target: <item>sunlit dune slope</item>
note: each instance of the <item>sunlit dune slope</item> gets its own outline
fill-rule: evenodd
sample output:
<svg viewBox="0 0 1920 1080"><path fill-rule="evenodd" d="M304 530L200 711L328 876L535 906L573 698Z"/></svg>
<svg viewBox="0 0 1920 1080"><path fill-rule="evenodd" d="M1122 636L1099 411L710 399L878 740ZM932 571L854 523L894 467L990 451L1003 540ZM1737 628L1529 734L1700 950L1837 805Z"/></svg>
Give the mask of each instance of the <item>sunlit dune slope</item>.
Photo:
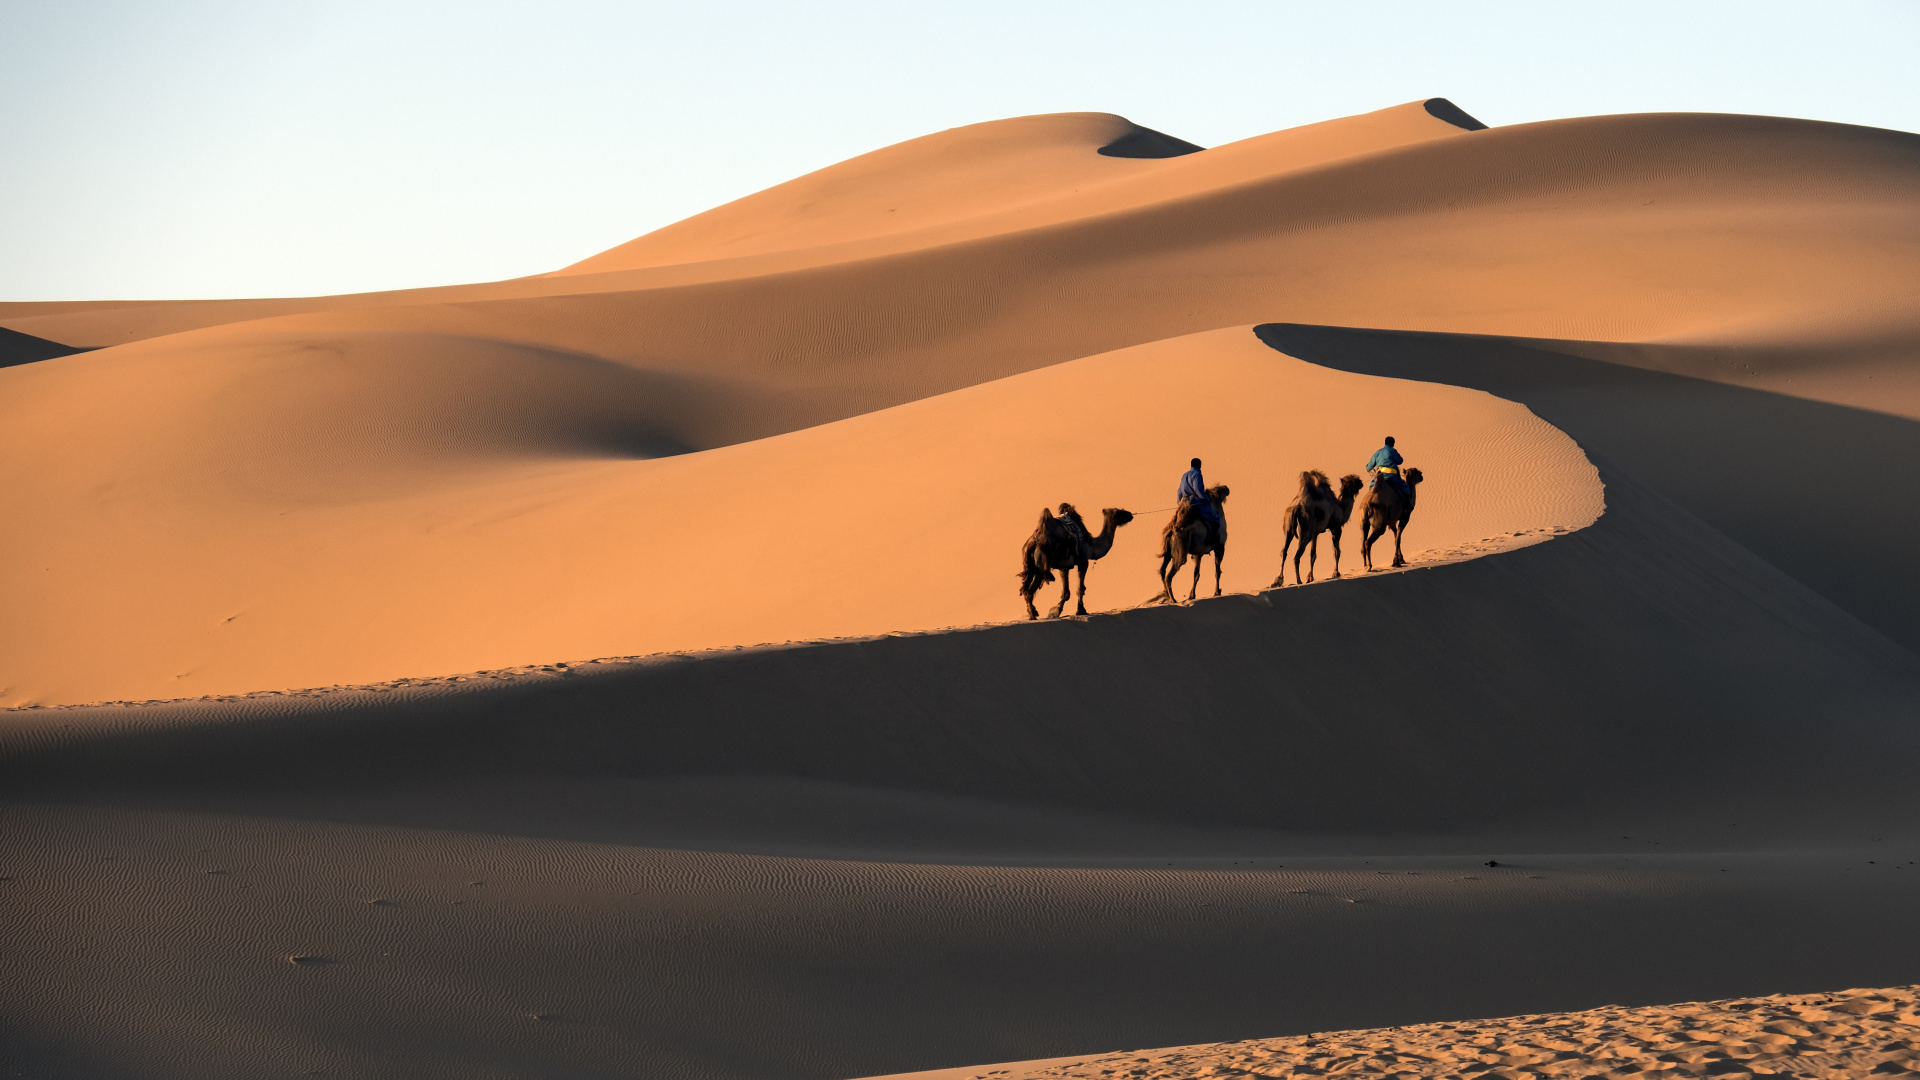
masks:
<svg viewBox="0 0 1920 1080"><path fill-rule="evenodd" d="M1490 1058L1534 1076L1574 1079L1663 1071L1672 1077L1712 1077L1753 1068L1762 1075L1865 1076L1914 1072L1920 1056L1908 1039L1920 1019L1915 986L1622 1009L1616 1005L1580 1012L1426 1024L1362 1031L1320 1032L1294 1037L1089 1055L870 1078L880 1080L1172 1080L1221 1075L1317 1075L1334 1070L1347 1077L1449 1076L1487 1071Z"/></svg>
<svg viewBox="0 0 1920 1080"><path fill-rule="evenodd" d="M1188 157L1198 146L1165 147L1167 137L1110 114L1054 114L972 125L903 143L824 169L649 234L562 270L560 274L598 273L683 262L710 261L805 248L832 248L880 236L914 235L888 246L901 250L1107 213L1400 146L1464 133L1478 122L1466 116L1451 121L1443 98L1431 108L1419 102L1265 135L1212 149L1203 157Z"/></svg>
<svg viewBox="0 0 1920 1080"><path fill-rule="evenodd" d="M1412 549L1440 549L1588 525L1603 509L1599 481L1574 442L1518 406L1475 391L1332 372L1273 352L1242 327L1097 356L787 435L650 461L634 456L656 446L715 441L696 415L676 415L634 370L592 359L469 342L417 339L412 353L359 362L350 340L331 350L288 345L246 367L204 350L159 363L111 350L74 359L94 364L89 398L58 397L68 374L42 364L2 403L5 483L35 524L12 535L6 568L19 617L4 626L7 703L155 698L364 681L545 661L964 625L1020 617L1014 579L1018 547L1044 507L1071 500L1095 521L1108 505L1141 512L1090 578L1093 607L1132 606L1156 593L1157 533L1188 457L1204 454L1211 478L1250 494L1231 501L1227 588L1264 588L1277 574L1281 512L1303 468L1355 471L1383 433L1394 433L1431 478ZM1177 405L1199 387L1200 405Z"/></svg>
<svg viewBox="0 0 1920 1080"><path fill-rule="evenodd" d="M919 378L918 385L877 386L852 412L1142 341L1264 320L1601 340L1683 340L1749 349L1910 351L1915 323L1902 286L1915 266L1920 140L1903 133L1772 118L1673 114L1585 118L1470 132L1438 120L1416 104L1162 160L1109 159L1082 145L1082 156L1138 175L946 224L745 257L326 301L262 302L332 310L292 324L303 330L393 328L503 337L681 370L746 374L770 368L838 385ZM107 344L204 323L187 311L151 305L47 312L25 307L5 325L71 345ZM247 317L232 306L209 318Z"/></svg>
<svg viewBox="0 0 1920 1080"><path fill-rule="evenodd" d="M890 146L782 184L667 227L565 268L560 274L582 274L733 257L847 242L988 214L1155 168L1154 159L1106 155L1098 151L1132 137L1157 135L1109 113L1069 113L1026 117L966 126Z"/></svg>

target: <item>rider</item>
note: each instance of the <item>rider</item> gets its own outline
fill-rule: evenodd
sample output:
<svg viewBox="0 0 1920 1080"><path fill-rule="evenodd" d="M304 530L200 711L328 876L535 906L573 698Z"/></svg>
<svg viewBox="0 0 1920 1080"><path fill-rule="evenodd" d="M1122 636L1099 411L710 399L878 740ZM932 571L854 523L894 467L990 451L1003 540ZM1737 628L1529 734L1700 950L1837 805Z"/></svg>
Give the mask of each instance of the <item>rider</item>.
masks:
<svg viewBox="0 0 1920 1080"><path fill-rule="evenodd" d="M1190 461L1191 468L1181 477L1176 497L1178 501L1188 501L1191 505L1191 512L1199 515L1211 525L1220 525L1220 515L1212 499L1208 494L1201 467L1201 459L1195 457Z"/></svg>
<svg viewBox="0 0 1920 1080"><path fill-rule="evenodd" d="M1369 480L1368 486L1371 490L1376 479L1385 476L1403 495L1409 493L1410 489L1400 474L1400 467L1404 460L1402 456L1394 447L1395 441L1391 435L1384 438L1384 445L1370 457L1365 467Z"/></svg>

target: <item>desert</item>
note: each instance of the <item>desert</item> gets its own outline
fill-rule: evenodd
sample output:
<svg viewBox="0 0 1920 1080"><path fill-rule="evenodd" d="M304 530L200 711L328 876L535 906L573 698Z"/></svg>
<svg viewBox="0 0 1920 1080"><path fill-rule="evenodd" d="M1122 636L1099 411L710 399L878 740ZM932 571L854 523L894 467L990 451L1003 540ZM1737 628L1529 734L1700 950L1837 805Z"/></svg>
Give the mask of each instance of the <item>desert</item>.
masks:
<svg viewBox="0 0 1920 1080"><path fill-rule="evenodd" d="M1489 126L1442 97L1205 147L1109 113L1056 113L959 126L853 157L540 274L487 283L297 299L0 302L0 1042L19 1075L770 1078L1304 1075L1882 1075L1913 1071L1920 926L1920 570L1909 555L1920 512L1901 478L1920 450L1920 135L1752 114L1626 114ZM1370 490L1343 532L1320 534L1305 585L1280 558L1302 471L1357 474L1389 434L1420 483L1404 534L1360 549ZM1160 549L1189 459L1230 490L1222 555L1177 570L1163 604ZM1100 544L1059 618L1060 565L1029 618L1016 589L1023 539L1071 504Z"/></svg>

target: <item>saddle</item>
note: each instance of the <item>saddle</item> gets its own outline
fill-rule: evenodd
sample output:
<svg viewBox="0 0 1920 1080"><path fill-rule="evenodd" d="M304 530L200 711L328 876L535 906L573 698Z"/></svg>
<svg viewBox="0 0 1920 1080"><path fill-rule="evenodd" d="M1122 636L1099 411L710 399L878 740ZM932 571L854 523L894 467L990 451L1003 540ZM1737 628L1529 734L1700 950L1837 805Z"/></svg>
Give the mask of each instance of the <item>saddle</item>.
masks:
<svg viewBox="0 0 1920 1080"><path fill-rule="evenodd" d="M1206 528L1207 543L1211 544L1215 540L1216 524L1200 515L1199 504L1190 499L1181 499L1164 531L1168 535L1183 531L1197 520Z"/></svg>
<svg viewBox="0 0 1920 1080"><path fill-rule="evenodd" d="M1078 515L1077 511L1067 511L1057 516L1054 520L1063 526L1069 538L1073 539L1077 544L1086 545L1091 543L1091 536Z"/></svg>

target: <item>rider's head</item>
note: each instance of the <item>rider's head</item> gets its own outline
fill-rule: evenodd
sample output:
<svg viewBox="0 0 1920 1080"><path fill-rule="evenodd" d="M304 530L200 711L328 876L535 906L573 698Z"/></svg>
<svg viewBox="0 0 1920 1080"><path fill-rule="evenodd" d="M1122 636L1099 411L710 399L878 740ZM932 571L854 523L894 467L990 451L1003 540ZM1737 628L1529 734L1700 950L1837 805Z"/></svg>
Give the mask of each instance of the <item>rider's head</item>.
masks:
<svg viewBox="0 0 1920 1080"><path fill-rule="evenodd" d="M1395 444L1395 440L1391 435L1384 438L1384 445L1388 447L1393 447Z"/></svg>
<svg viewBox="0 0 1920 1080"><path fill-rule="evenodd" d="M1196 457L1191 459L1190 466L1195 469L1199 469L1203 466L1200 458Z"/></svg>

